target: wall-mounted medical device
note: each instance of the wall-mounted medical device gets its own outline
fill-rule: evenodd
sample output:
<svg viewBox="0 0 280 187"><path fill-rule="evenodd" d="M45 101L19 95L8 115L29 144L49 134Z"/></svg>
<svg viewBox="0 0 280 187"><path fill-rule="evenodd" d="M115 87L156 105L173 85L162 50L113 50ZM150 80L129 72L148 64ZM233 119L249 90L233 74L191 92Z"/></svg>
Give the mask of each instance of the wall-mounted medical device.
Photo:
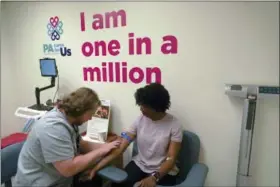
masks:
<svg viewBox="0 0 280 187"><path fill-rule="evenodd" d="M43 87L42 88L36 87L35 90L36 104L33 105L28 108L41 111L48 111L52 109L53 107L42 104L41 105L40 98L40 92L50 88L55 87L55 79L58 75L58 71L56 63L56 60L52 58L45 58L39 60L40 62L40 66L41 76L44 77L50 77L51 79L51 83L49 86Z"/></svg>
<svg viewBox="0 0 280 187"><path fill-rule="evenodd" d="M238 169L237 173L236 186L250 186L249 182L251 175L250 168L252 153L252 146L254 130L255 120L256 108L258 99L269 97L279 97L280 91L280 86L268 86L252 85L230 84L225 84L225 92L227 95L243 99L244 100L243 111L240 141L239 155L238 164Z"/></svg>
<svg viewBox="0 0 280 187"><path fill-rule="evenodd" d="M28 107L18 107L15 113L16 116L29 119L32 118L36 119L42 116L48 111L54 108L52 107L54 106L50 106L42 104L41 105L40 98L40 92L50 88L55 87L55 78L58 77L58 71L56 63L56 60L52 58L44 58L39 60L40 66L41 76L44 77L49 77L51 78L51 82L49 86L41 87L43 88L36 87L35 90L36 104L33 105Z"/></svg>

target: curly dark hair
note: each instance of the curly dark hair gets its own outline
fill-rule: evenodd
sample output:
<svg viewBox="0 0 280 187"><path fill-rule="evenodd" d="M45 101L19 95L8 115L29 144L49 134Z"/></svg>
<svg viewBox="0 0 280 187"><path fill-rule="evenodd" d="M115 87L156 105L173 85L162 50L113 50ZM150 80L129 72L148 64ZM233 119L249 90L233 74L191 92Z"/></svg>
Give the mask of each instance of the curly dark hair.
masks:
<svg viewBox="0 0 280 187"><path fill-rule="evenodd" d="M62 101L60 102L58 107L63 109L65 111L66 115L74 117L78 117L82 115L89 110L91 110L99 106L100 105L100 101L98 96L96 92L89 88L83 87L82 87L71 93L62 99Z"/></svg>
<svg viewBox="0 0 280 187"><path fill-rule="evenodd" d="M141 106L141 105L149 107L157 112L164 112L168 109L169 109L171 104L170 101L170 97L169 93L165 88L164 86L159 83L152 83L150 84L145 86L141 88L137 89L134 95L136 102L137 105Z"/></svg>

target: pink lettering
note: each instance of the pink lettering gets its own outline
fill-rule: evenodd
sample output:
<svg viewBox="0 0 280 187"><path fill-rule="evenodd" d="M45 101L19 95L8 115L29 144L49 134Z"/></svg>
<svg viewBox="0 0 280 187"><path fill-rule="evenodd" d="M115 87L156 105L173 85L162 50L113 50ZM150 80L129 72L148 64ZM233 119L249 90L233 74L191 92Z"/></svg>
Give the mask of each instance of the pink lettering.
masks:
<svg viewBox="0 0 280 187"><path fill-rule="evenodd" d="M99 50L101 46L102 53L102 56L106 56L107 55L106 52L106 45L105 41L95 41L94 44L95 52L95 56L99 56L100 52Z"/></svg>
<svg viewBox="0 0 280 187"><path fill-rule="evenodd" d="M127 63L125 62L114 62L116 63L111 62L105 63L107 62L103 62L101 68L97 67L84 67L83 69L84 81L106 82L120 82L124 83L128 82L128 78L132 83L138 84L142 82L146 79L146 83L158 82L161 83L161 70L157 67L151 67L143 69L139 67L133 67L130 69L127 68Z"/></svg>
<svg viewBox="0 0 280 187"><path fill-rule="evenodd" d="M81 31L85 31L85 19L84 12L81 12L80 15L80 21L81 27Z"/></svg>
<svg viewBox="0 0 280 187"><path fill-rule="evenodd" d="M116 82L120 82L120 63L115 63L115 70L116 78Z"/></svg>
<svg viewBox="0 0 280 187"><path fill-rule="evenodd" d="M107 56L107 49L109 53L109 54L113 56L115 56L119 55L120 44L118 40L111 40L108 45L108 47L105 41L101 40L102 41L96 41L92 43L88 42L83 43L82 48L82 54L87 57L94 55L95 56Z"/></svg>
<svg viewBox="0 0 280 187"><path fill-rule="evenodd" d="M146 80L149 85L151 83L154 82L153 80L152 82L152 76L154 73L154 77L155 82L160 83L161 83L161 70L157 67L153 67L155 68L147 68L146 72L147 76L146 75L147 79L148 80Z"/></svg>
<svg viewBox="0 0 280 187"><path fill-rule="evenodd" d="M121 25L122 27L126 26L126 12L123 10L119 10L118 12L114 11L105 13L105 17L106 21L105 22L105 26L106 28L110 28L110 19L114 20L113 21L113 27L117 27L119 26L118 21L118 17L120 16L121 21Z"/></svg>
<svg viewBox="0 0 280 187"><path fill-rule="evenodd" d="M129 55L134 55L134 38L133 40L134 36L134 33L129 33L129 46L128 44L129 48Z"/></svg>
<svg viewBox="0 0 280 187"><path fill-rule="evenodd" d="M122 81L126 83L127 81L127 63L126 62L122 62L122 78L123 80Z"/></svg>
<svg viewBox="0 0 280 187"><path fill-rule="evenodd" d="M111 40L108 45L108 49L109 53L113 56L115 56L119 55L120 51L119 53L120 45L120 44L118 40Z"/></svg>
<svg viewBox="0 0 280 187"><path fill-rule="evenodd" d="M166 35L168 36L164 36L163 39L164 42L170 42L168 43L164 43L161 47L161 52L164 54L177 54L178 52L178 42L176 37L171 35Z"/></svg>
<svg viewBox="0 0 280 187"><path fill-rule="evenodd" d="M118 11L106 12L105 15L99 14L94 14L93 16L92 29L95 30L99 30L104 29L104 24L105 26L105 28L109 28L114 27L112 28L119 27L123 27L127 25L126 22L126 13L124 10L120 10Z"/></svg>
<svg viewBox="0 0 280 187"><path fill-rule="evenodd" d="M113 63L111 62L108 63L109 75L109 82L113 82L114 80L114 74Z"/></svg>
<svg viewBox="0 0 280 187"><path fill-rule="evenodd" d="M146 52L144 53L149 54L151 54L151 39L147 37L143 37L145 38L137 38L136 44L137 46L136 45L137 51L136 49L137 53L136 51L137 54L142 54L142 44L145 44Z"/></svg>
<svg viewBox="0 0 280 187"><path fill-rule="evenodd" d="M96 14L94 15L93 16L94 20L92 24L92 28L95 30L102 29L104 28L103 23L103 16L100 14Z"/></svg>
<svg viewBox="0 0 280 187"><path fill-rule="evenodd" d="M139 55L143 54L142 48L144 43L145 45L145 54L151 54L151 39L149 37L139 38L141 37L137 38L136 39L136 54ZM135 43L134 40L134 33L129 33L129 54L132 55L135 53L134 48Z"/></svg>
<svg viewBox="0 0 280 187"><path fill-rule="evenodd" d="M90 76L90 81L95 81L95 80L99 82L101 81L101 77L100 75L101 73L99 68L97 67L92 68L90 67L84 67L83 69L84 81L88 81L88 76ZM94 78L97 77L96 79ZM95 75L97 76L94 76Z"/></svg>
<svg viewBox="0 0 280 187"><path fill-rule="evenodd" d="M102 64L102 77L104 82L107 82L107 71L106 64L104 61Z"/></svg>
<svg viewBox="0 0 280 187"><path fill-rule="evenodd" d="M85 42L82 46L82 52L84 56L88 57L92 55L93 51L93 47L91 43L89 42Z"/></svg>
<svg viewBox="0 0 280 187"><path fill-rule="evenodd" d="M139 67L135 67L131 69L129 73L129 77L132 82L137 84L143 81L144 77L144 72ZM138 74L138 78L135 77L135 73L136 73Z"/></svg>

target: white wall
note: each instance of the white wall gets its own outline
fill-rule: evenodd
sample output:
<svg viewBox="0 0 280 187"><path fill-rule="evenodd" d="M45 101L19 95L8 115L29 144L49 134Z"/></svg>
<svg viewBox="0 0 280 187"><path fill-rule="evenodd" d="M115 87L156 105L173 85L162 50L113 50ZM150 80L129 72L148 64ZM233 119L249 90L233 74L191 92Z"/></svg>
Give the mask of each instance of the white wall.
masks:
<svg viewBox="0 0 280 187"><path fill-rule="evenodd" d="M1 137L5 136L22 128L22 125L20 124L21 120L17 118L15 118L14 113L18 105L19 96L18 94L20 93L17 81L18 80L17 67L18 61L15 57L16 53L13 53L13 48L17 46L13 43L13 39L11 40L12 37L6 37L9 36L13 36L14 25L6 18L12 16L12 12L10 12L5 3L3 6L1 2L1 17L6 19L1 19Z"/></svg>
<svg viewBox="0 0 280 187"><path fill-rule="evenodd" d="M112 100L113 106L113 130L119 134L123 128L127 128L139 113L139 109L135 105L133 94L135 89L145 84L84 82L82 75L82 66L95 66L100 67L102 61L127 61L128 66L157 66L161 68L163 83L169 90L172 98L172 108L170 112L176 114L182 123L184 128L195 132L200 136L202 147L201 161L206 163L210 168L207 180L207 186L230 186L235 185L240 131L240 125L242 114L242 101L228 98L224 93L224 83L279 84L279 26L279 13L277 3L220 2L202 3L167 3L84 3L4 3L7 19L3 28L5 35L9 34L13 37L4 39L5 46L1 45L1 51L4 56L1 60L1 84L2 88L1 101L1 108L5 107L8 110L1 110L2 136L20 129L20 124L15 124L13 114L15 106L24 106L34 104L35 100L34 91L35 86L43 86L49 84L49 80L41 77L38 62L39 58L45 57L42 50L43 43L51 43L46 34L46 25L49 18L56 15L63 19L64 31L61 41L74 52L71 57L65 57L55 56L58 64L60 76L61 93L70 91L81 86L89 86L96 90L101 96ZM263 100L259 105L256 125L255 148L253 185L264 185L279 186L279 100ZM102 13L120 9L125 9L127 16L127 27L98 31L89 30L82 33L79 26L79 12L85 12L88 19L95 13ZM81 44L85 41L119 39L124 49L118 57L94 57L86 58L81 55ZM136 36L151 36L153 47L153 54L149 56L130 56L126 55L128 32L134 32ZM165 55L160 54L161 36L171 34L177 37L179 45L179 53L175 55ZM42 101L53 97L55 89L42 92ZM6 83L8 79L13 80L13 84ZM16 67L16 75L10 76ZM9 99L13 94L16 99ZM3 75L3 67L7 70ZM130 157L127 152L126 161Z"/></svg>

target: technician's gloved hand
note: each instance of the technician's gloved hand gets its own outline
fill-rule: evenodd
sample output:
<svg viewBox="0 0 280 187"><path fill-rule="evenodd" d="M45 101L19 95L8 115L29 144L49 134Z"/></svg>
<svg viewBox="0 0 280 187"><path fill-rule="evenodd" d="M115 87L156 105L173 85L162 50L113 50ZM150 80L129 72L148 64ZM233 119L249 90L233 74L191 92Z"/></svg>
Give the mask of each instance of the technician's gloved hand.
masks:
<svg viewBox="0 0 280 187"><path fill-rule="evenodd" d="M111 141L113 142L103 144L100 148L97 149L102 152L103 156L104 155L108 154L111 150L119 147L121 143L121 140L117 139L119 140ZM96 172L94 168L91 168L87 170L83 172L82 172L79 178L79 180L84 181L90 180L94 177Z"/></svg>

